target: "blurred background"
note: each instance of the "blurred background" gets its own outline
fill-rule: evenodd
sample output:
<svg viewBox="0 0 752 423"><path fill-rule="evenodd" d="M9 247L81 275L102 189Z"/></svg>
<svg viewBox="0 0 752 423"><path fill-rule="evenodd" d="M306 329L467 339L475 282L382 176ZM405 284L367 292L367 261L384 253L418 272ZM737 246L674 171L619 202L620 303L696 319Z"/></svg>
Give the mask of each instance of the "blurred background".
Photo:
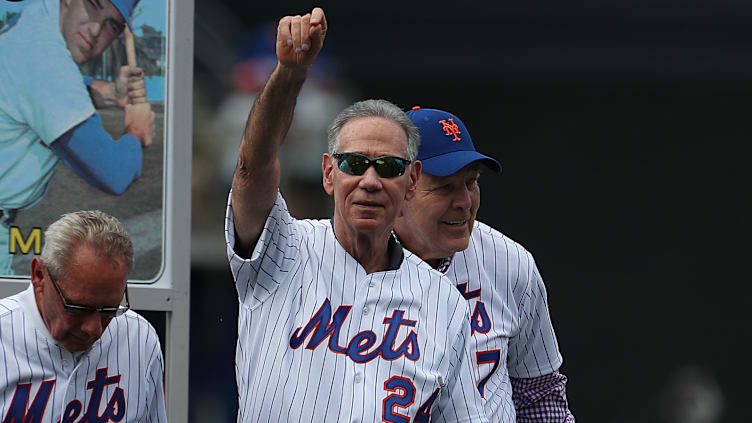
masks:
<svg viewBox="0 0 752 423"><path fill-rule="evenodd" d="M483 175L480 218L524 245L534 254L547 286L552 317L565 361L562 370L569 378L568 396L577 421L617 423L650 422L703 423L752 421L747 401L749 376L747 351L750 271L744 261L750 252L744 146L752 133L749 118L752 95L752 1L589 0L510 2L321 2L331 27L321 56L303 90L283 157L283 193L296 217L328 217L332 208L320 185L320 154L325 148L325 127L344 105L363 98L387 98L407 110L414 105L447 109L462 118L480 150L501 160L503 173ZM194 124L191 351L191 421L234 422L237 408L234 372L237 302L224 251L223 214L240 138L253 99L273 66L276 21L286 14L304 14L314 5L301 2L195 0Z"/></svg>

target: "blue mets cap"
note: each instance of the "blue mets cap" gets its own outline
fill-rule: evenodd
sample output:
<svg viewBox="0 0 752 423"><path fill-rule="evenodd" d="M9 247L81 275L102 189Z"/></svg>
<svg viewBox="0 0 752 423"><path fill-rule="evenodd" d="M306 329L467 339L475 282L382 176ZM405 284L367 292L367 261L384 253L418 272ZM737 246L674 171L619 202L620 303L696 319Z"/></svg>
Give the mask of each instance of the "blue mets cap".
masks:
<svg viewBox="0 0 752 423"><path fill-rule="evenodd" d="M123 18L124 18L128 26L132 29L131 18L132 13L139 0L109 0L118 10Z"/></svg>
<svg viewBox="0 0 752 423"><path fill-rule="evenodd" d="M422 162L422 171L435 176L448 176L457 172L469 164L478 161L497 172L501 172L501 165L497 160L476 151L469 133L463 122L456 116L450 113L435 109L423 109L417 106L412 108L407 114L419 131L421 138L417 159Z"/></svg>

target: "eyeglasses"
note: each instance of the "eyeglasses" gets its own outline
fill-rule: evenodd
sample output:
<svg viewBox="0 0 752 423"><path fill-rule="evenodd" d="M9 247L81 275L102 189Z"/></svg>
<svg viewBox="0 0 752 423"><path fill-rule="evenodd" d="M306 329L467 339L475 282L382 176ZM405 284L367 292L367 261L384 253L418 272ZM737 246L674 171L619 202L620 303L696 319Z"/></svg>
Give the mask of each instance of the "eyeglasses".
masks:
<svg viewBox="0 0 752 423"><path fill-rule="evenodd" d="M59 296L66 313L71 316L81 316L95 312L98 312L101 317L106 318L113 318L123 314L130 309L128 289L126 282L125 295L125 305L121 305L117 307L109 307L97 308L73 304L66 300L51 273L47 270L48 275L52 284Z"/></svg>
<svg viewBox="0 0 752 423"><path fill-rule="evenodd" d="M335 153L331 155L338 160L338 166L339 170L347 174L359 176L364 174L371 165L373 165L378 175L383 178L391 178L400 176L404 174L406 166L412 162L406 159L393 156L382 156L373 158L357 153L351 153Z"/></svg>

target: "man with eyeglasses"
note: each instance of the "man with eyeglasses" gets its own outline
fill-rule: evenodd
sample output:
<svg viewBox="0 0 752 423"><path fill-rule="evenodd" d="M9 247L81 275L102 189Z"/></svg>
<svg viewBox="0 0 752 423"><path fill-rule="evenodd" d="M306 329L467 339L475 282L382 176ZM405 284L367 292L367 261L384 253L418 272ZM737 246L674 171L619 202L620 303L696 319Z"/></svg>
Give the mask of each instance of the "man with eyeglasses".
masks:
<svg viewBox="0 0 752 423"><path fill-rule="evenodd" d="M68 422L81 421L96 422L117 421L124 422L167 422L163 386L164 364L159 339L153 327L141 316L131 310L127 287L127 277L133 266L133 244L125 229L117 219L99 211L81 211L64 215L48 227L41 256L33 258L31 264L31 284L27 290L13 296L0 300L0 345L2 349L0 388L0 416L3 422Z"/></svg>
<svg viewBox="0 0 752 423"><path fill-rule="evenodd" d="M45 195L59 161L63 162L89 184L109 194L120 195L142 174L142 148L153 144L154 114L147 100L143 70L134 66L122 66L114 81L104 81L82 76L78 66L97 58L131 23L131 16L139 0L38 0L28 4L0 30L0 152L0 275L13 275L10 230L18 213L37 204ZM116 140L105 130L96 108L116 107L124 110L125 133Z"/></svg>
<svg viewBox="0 0 752 423"><path fill-rule="evenodd" d="M501 167L498 161L475 150L470 133L459 117L446 111L416 107L406 113L420 131L421 139L418 157L423 164L415 198L405 207L403 215L397 219L395 230L400 242L454 282L472 310L470 348L474 371L478 375L477 388L483 397L487 416L491 422L561 423L574 421L566 396L566 377L558 371L563 361L550 318L545 287L532 255L521 245L500 232L476 220L480 199L479 179L482 166L500 173Z"/></svg>
<svg viewBox="0 0 752 423"><path fill-rule="evenodd" d="M364 100L346 108L329 127L329 150L322 158L323 187L334 199L334 217L326 220L297 220L290 215L279 191L280 166L277 154L291 121L298 94L322 46L327 28L323 10L316 8L308 15L282 17L277 30L277 65L254 104L243 137L226 216L227 249L240 303L236 360L240 422L358 421L363 422L486 422L465 348L469 335L469 315L465 302L449 280L403 248L391 236L394 221L415 192L421 164L414 161L419 141L416 130L401 108L385 100Z"/></svg>

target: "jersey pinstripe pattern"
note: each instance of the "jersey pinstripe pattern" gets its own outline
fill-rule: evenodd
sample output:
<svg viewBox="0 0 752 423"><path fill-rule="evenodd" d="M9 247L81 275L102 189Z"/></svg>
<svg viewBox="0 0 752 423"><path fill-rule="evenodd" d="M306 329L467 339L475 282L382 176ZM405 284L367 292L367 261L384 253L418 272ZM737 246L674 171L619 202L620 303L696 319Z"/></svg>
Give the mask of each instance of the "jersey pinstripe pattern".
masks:
<svg viewBox="0 0 752 423"><path fill-rule="evenodd" d="M366 274L363 268L336 240L330 220L296 220L290 216L280 194L270 213L260 238L247 261L235 254L232 203L228 202L226 224L228 254L240 302L236 364L236 375L239 393L239 422L428 422L428 409L433 422L486 421L465 348L469 332L469 317L464 299L444 276L407 251L398 269Z"/></svg>
<svg viewBox="0 0 752 423"><path fill-rule="evenodd" d="M56 344L43 322L37 308L32 287L22 293L0 300L0 410L2 422L34 423L101 422L115 421L124 422L167 422L163 384L164 365L158 337L154 329L143 317L132 311L111 320L100 339L86 352L72 353Z"/></svg>
<svg viewBox="0 0 752 423"><path fill-rule="evenodd" d="M486 224L476 221L473 229L468 247L463 251L455 254L446 274L457 286L467 301L471 312L471 324L470 359L473 363L474 373L485 401L486 413L491 422L515 422L515 414L510 377L527 378L550 374L557 370L563 362L549 315L545 287L532 255L521 245Z"/></svg>

